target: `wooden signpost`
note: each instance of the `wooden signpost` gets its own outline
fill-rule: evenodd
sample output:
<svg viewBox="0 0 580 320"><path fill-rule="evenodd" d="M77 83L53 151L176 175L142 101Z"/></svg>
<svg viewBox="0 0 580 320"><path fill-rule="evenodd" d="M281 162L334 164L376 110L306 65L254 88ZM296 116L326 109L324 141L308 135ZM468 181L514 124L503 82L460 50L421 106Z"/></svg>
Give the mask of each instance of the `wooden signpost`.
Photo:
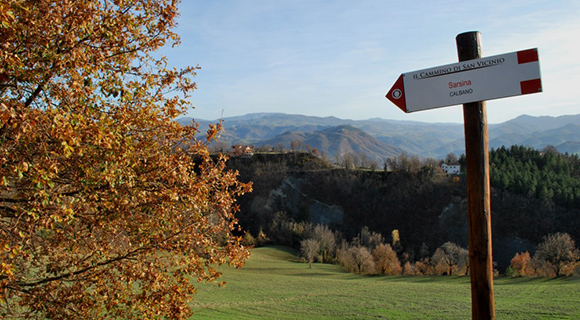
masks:
<svg viewBox="0 0 580 320"><path fill-rule="evenodd" d="M410 112L463 103L468 199L469 256L469 265L471 281L472 311L472 319L495 319L493 274L490 191L489 168L489 145L486 104L484 100L533 93L542 91L538 54L536 48L487 58L481 58L481 34L475 31L459 34L456 38L457 49L460 63L447 65L403 74L385 96L405 112Z"/></svg>

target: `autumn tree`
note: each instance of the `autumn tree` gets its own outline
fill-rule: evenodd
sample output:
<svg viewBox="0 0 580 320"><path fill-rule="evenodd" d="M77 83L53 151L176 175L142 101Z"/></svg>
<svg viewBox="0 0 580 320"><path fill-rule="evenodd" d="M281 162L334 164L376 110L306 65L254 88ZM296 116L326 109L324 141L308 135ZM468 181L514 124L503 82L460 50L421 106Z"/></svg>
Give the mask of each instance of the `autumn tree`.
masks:
<svg viewBox="0 0 580 320"><path fill-rule="evenodd" d="M376 270L378 274L395 275L401 274L402 270L401 264L396 253L392 248L390 244L380 244L372 250L372 254L374 259Z"/></svg>
<svg viewBox="0 0 580 320"><path fill-rule="evenodd" d="M238 183L235 172L225 170L225 158L211 159L207 149L209 142L219 134L220 125L210 126L206 136L199 137L198 126L181 126L171 120L189 109L188 99L196 85L192 80L197 68L168 69L166 59L155 52L158 48L179 44L179 38L172 30L176 25L178 0L97 0L89 1L38 0L34 1L5 0L0 5L0 317L52 319L95 319L99 318L146 319L182 319L191 314L187 304L195 292L193 281L214 281L219 275L214 266L226 263L241 266L249 252L232 233L236 226L236 196L250 190L250 185Z"/></svg>
<svg viewBox="0 0 580 320"><path fill-rule="evenodd" d="M512 259L508 268L507 273L515 277L520 276L531 275L535 274L532 265L532 261L530 253L526 251L522 253L517 253Z"/></svg>
<svg viewBox="0 0 580 320"><path fill-rule="evenodd" d="M537 247L537 249L533 259L537 267L536 268L537 272L544 275L563 275L562 271L567 265L575 263L580 258L580 252L576 247L574 241L568 233L556 233L545 236L542 242ZM555 271L553 272L549 272L550 269Z"/></svg>
<svg viewBox="0 0 580 320"><path fill-rule="evenodd" d="M403 269L403 275L407 275L408 276L412 275L416 275L416 271L414 265L410 264L412 263L408 261L404 264Z"/></svg>
<svg viewBox="0 0 580 320"><path fill-rule="evenodd" d="M468 272L468 250L457 245L457 244L451 242L447 242L437 249L431 259L432 264L436 273L440 275L446 274L449 275L466 275Z"/></svg>

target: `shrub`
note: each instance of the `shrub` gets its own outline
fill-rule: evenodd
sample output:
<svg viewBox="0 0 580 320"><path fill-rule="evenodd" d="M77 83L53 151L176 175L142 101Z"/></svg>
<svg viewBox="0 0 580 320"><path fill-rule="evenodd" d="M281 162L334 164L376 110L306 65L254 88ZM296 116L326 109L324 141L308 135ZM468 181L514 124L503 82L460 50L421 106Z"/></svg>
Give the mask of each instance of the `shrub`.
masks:
<svg viewBox="0 0 580 320"><path fill-rule="evenodd" d="M403 271L403 275L416 275L416 273L415 266L413 265L408 261L404 264Z"/></svg>
<svg viewBox="0 0 580 320"><path fill-rule="evenodd" d="M242 242L245 246L250 247L254 247L256 244L256 240L254 236L249 232L245 232Z"/></svg>
<svg viewBox="0 0 580 320"><path fill-rule="evenodd" d="M563 266L562 267L560 271L560 275L571 277L579 277L580 275L580 261L578 261L573 263L567 264Z"/></svg>
<svg viewBox="0 0 580 320"><path fill-rule="evenodd" d="M429 261L429 259L424 259L426 260L418 261L416 262L414 267L416 276L417 275L433 275L436 273L435 272Z"/></svg>
<svg viewBox="0 0 580 320"><path fill-rule="evenodd" d="M256 239L256 246L263 246L267 245L270 241L270 240L261 228L259 229L258 235Z"/></svg>
<svg viewBox="0 0 580 320"><path fill-rule="evenodd" d="M532 275L535 273L532 264L532 260L530 255L527 251L523 253L517 253L511 261L510 266L509 275L513 277Z"/></svg>

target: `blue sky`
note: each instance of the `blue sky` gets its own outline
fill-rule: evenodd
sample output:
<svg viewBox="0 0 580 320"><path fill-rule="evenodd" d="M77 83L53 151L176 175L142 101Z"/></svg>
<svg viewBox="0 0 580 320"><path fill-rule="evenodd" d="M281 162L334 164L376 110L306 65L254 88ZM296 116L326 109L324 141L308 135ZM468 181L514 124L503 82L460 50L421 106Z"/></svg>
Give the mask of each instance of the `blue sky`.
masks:
<svg viewBox="0 0 580 320"><path fill-rule="evenodd" d="M483 56L488 56L538 47L544 93L487 101L488 122L498 123L526 114L537 116L554 116L580 113L580 0L466 1L288 0L182 0L178 29L182 42L178 48L163 51L173 66L201 65L196 80L199 89L193 94L192 103L194 107L187 115L199 119L210 120L259 112L278 112L358 120L373 118L435 122L463 122L461 105L406 114L386 99L385 95L401 73L457 62L455 36L462 32L476 30L482 33Z"/></svg>

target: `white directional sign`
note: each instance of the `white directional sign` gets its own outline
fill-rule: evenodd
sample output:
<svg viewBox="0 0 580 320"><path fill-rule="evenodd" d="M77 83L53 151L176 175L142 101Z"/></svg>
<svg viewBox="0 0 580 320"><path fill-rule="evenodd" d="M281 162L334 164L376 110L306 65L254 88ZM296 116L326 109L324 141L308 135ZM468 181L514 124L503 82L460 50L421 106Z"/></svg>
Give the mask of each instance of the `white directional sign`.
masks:
<svg viewBox="0 0 580 320"><path fill-rule="evenodd" d="M386 97L406 113L447 106L540 92L542 88L538 54L537 48L466 61L402 74L387 94Z"/></svg>

